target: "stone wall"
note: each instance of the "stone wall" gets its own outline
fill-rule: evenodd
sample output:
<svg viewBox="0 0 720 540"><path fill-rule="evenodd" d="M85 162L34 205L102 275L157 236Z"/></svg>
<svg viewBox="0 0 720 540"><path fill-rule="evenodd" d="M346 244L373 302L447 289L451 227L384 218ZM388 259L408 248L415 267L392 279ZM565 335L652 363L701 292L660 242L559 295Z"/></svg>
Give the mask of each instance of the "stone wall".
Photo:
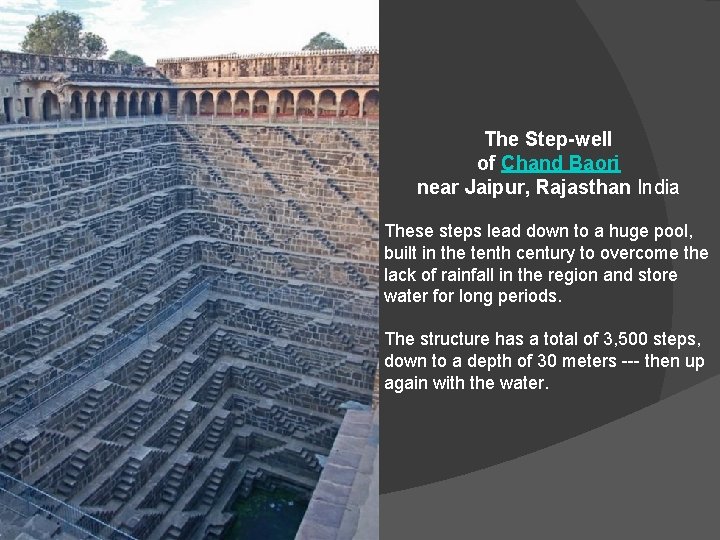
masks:
<svg viewBox="0 0 720 540"><path fill-rule="evenodd" d="M8 74L15 75L19 74L60 73L91 75L136 76L148 77L147 70L128 64L99 59L90 59L22 53L6 51L0 51L0 74Z"/></svg>
<svg viewBox="0 0 720 540"><path fill-rule="evenodd" d="M62 122L167 115L195 115L267 117L332 117L361 118L374 121L379 117L379 51L372 49L328 51L307 51L291 53L182 58L160 60L155 68L135 66L108 61L29 54L0 51L0 123Z"/></svg>
<svg viewBox="0 0 720 540"><path fill-rule="evenodd" d="M248 55L229 54L217 56L158 59L156 68L170 79L212 78L287 77L329 75L377 75L379 71L379 51L371 49L347 50L307 51L302 52Z"/></svg>
<svg viewBox="0 0 720 540"><path fill-rule="evenodd" d="M0 138L0 409L0 467L139 538L219 538L232 523L233 515L224 510L235 497L248 495L254 485L289 487L309 495L320 477L322 458L330 450L348 401L370 404L377 363L378 271L377 179L379 167L377 132L370 129L167 124Z"/></svg>

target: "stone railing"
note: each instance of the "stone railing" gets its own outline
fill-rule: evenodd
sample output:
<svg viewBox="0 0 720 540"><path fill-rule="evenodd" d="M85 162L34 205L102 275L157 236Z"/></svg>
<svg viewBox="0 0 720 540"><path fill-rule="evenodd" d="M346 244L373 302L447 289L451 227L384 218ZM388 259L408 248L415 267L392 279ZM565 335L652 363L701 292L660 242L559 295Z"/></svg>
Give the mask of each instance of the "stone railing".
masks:
<svg viewBox="0 0 720 540"><path fill-rule="evenodd" d="M157 60L156 64L174 63L221 60L252 59L283 58L289 58L315 56L336 56L359 55L379 55L379 49L375 47L362 47L350 49L335 49L309 50L289 52L263 53L252 53L246 54L232 53L216 55L189 57L162 58Z"/></svg>
<svg viewBox="0 0 720 540"><path fill-rule="evenodd" d="M369 75L376 76L379 72L379 50L370 48L355 49L320 50L293 52L253 54L244 55L235 53L222 55L161 59L157 61L156 68L165 76L173 80L205 78L235 78L314 77L337 77L339 82L348 76Z"/></svg>
<svg viewBox="0 0 720 540"><path fill-rule="evenodd" d="M16 401L1 411L0 416L12 418L8 423L0 427L0 441L6 438L4 433L5 429L19 421L27 414L52 398L65 391L70 387L100 367L117 357L130 346L149 333L172 315L182 309L199 294L207 289L209 285L208 280L203 280L190 290L182 297L166 307L152 318L136 328L130 333L123 336L70 371L65 372L51 380L42 387L32 392L25 397Z"/></svg>
<svg viewBox="0 0 720 540"><path fill-rule="evenodd" d="M326 117L280 116L272 117L268 116L251 118L242 116L212 115L154 115L129 117L77 120L68 120L45 122L45 121L20 124L12 124L0 125L0 138L15 136L36 131L58 131L69 128L89 128L93 127L152 124L169 123L235 125L274 125L315 126L358 127L377 128L379 124L379 117Z"/></svg>
<svg viewBox="0 0 720 540"><path fill-rule="evenodd" d="M27 74L51 73L83 74L101 76L148 77L148 68L135 66L128 64L99 59L90 59L22 53L6 51L0 51L0 74L14 75Z"/></svg>
<svg viewBox="0 0 720 540"><path fill-rule="evenodd" d="M76 537L109 540L136 540L133 536L116 529L91 515L13 477L0 472L0 505L22 516L29 518L35 515L44 515L59 524L61 529Z"/></svg>

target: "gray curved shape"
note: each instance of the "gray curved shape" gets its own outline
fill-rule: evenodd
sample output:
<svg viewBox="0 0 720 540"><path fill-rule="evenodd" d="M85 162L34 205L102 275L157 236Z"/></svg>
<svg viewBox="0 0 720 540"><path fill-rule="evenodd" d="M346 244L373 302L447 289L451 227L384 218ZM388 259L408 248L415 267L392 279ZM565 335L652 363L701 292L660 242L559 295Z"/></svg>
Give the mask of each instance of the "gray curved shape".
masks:
<svg viewBox="0 0 720 540"><path fill-rule="evenodd" d="M651 538L655 540L716 538L720 529L717 504L720 481L720 431L717 427L717 412L720 408L720 377L715 377L643 410L570 440L500 465L437 483L381 496L381 537L424 539L484 538L493 539L549 538L556 539L596 539Z"/></svg>
<svg viewBox="0 0 720 540"><path fill-rule="evenodd" d="M701 0L679 2L674 0L641 0L619 3L593 0L576 0L612 58L634 102L661 176L681 183L680 196L665 196L669 225L689 224L694 235L691 244L710 249L711 254L720 249L720 238L717 234L716 185L718 143L720 72L716 67L720 41L720 34L717 30L720 19L720 2ZM711 256L709 260L701 262L677 260L673 265L681 277L673 286L673 333L696 333L702 341L702 350L685 354L701 354L707 359L716 357L720 350L720 342L715 338L717 294L708 294L708 284L714 283L720 267L720 262ZM720 363L708 362L703 370L666 370L661 399L720 373ZM685 241L672 241L673 247L681 248Z"/></svg>
<svg viewBox="0 0 720 540"><path fill-rule="evenodd" d="M425 136L421 125L409 144L394 145L388 178L466 176L468 156L476 155L486 141L462 130L469 125L478 130L500 125L505 133L522 133L531 127L580 133L594 125L596 130L612 128L618 137L611 151L623 156L623 178L634 182L640 175L658 176L650 146L632 95L592 22L573 0L559 2L497 2L483 11L485 25L477 34L469 10L429 10L427 14L454 25L457 40L468 47L445 59L447 72L459 74L453 84L477 89L484 105L469 109L460 124L453 115L434 117L429 132L443 137ZM553 370L549 393L458 392L432 395L415 393L399 396L384 388L380 399L384 406L381 493L391 493L491 467L592 430L659 401L665 369L623 369L586 371L563 369ZM381 304L381 328L407 333L483 331L491 335L516 329L527 335L557 330L618 331L637 329L669 331L672 324L673 283L667 282L650 286L602 285L569 289L560 304L520 304L490 311L463 303L433 305L431 314L416 306ZM627 225L667 223L666 203L662 196L613 198L581 198L571 201L456 198L441 201L409 196L407 190L381 188L381 215L390 208L393 222L414 223L423 215L423 223L439 225L480 216L481 223L554 222ZM482 72L489 75L487 83L477 86L467 65L474 53L481 59ZM537 365L525 370L515 367L502 371L504 377L546 377ZM409 71L422 72L426 56L417 53L400 57ZM592 264L594 269L627 269L627 262L607 260ZM452 374L467 378L478 374L471 367L453 368ZM512 349L517 356L541 351L526 344ZM576 357L589 352L582 345L562 352ZM407 118L395 133L406 133L413 120ZM420 348L404 348L404 354L428 354ZM403 103L403 110L421 110L422 106ZM460 355L468 351L447 348L441 352ZM391 351L381 342L381 358ZM381 377L393 376L391 370L381 370ZM657 266L669 270L669 261ZM419 154L433 159L417 160Z"/></svg>

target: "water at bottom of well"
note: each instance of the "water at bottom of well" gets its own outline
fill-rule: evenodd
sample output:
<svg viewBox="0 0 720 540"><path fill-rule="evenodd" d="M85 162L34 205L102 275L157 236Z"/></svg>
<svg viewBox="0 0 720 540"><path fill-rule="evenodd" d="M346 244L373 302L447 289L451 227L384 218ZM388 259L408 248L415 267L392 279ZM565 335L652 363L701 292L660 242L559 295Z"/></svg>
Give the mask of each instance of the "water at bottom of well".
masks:
<svg viewBox="0 0 720 540"><path fill-rule="evenodd" d="M296 534L308 505L308 501L301 498L296 494L285 490L276 490L272 492L255 488L247 498L238 500L232 508L237 512L237 518L231 530L224 536L224 540L293 540Z"/></svg>

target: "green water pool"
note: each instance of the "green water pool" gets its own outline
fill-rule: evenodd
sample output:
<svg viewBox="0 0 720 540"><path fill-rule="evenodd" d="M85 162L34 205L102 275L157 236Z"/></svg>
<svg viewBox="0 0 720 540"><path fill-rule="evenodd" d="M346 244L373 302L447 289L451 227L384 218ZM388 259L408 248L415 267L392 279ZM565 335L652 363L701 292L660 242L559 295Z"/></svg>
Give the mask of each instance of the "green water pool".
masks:
<svg viewBox="0 0 720 540"><path fill-rule="evenodd" d="M232 509L237 513L237 518L231 530L224 536L224 540L293 540L307 508L308 501L289 491L279 489L272 492L256 488L247 498L238 500Z"/></svg>

